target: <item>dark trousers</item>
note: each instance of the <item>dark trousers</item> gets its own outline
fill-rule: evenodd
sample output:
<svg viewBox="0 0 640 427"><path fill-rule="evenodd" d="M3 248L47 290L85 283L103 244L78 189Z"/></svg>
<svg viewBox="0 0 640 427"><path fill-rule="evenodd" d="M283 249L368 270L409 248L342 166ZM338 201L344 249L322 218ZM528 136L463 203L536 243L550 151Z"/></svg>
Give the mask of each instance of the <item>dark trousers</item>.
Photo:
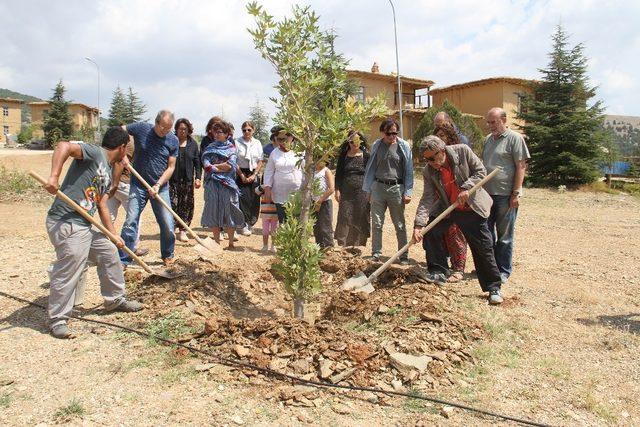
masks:
<svg viewBox="0 0 640 427"><path fill-rule="evenodd" d="M244 216L246 226L251 227L255 225L258 219L260 207L260 196L255 193L255 189L261 184L258 178L251 183L242 183L240 178L238 176L236 183L240 191L239 200L239 206ZM240 170L247 176L253 172L252 171L244 168Z"/></svg>
<svg viewBox="0 0 640 427"><path fill-rule="evenodd" d="M487 220L473 211L463 211L455 210L426 234L423 240L423 247L426 252L428 271L434 273L448 273L447 252L443 237L452 223L457 224L466 239L472 254L478 279L484 292L500 289L501 279L494 255L492 237L487 224ZM434 219L430 217L430 222Z"/></svg>
<svg viewBox="0 0 640 427"><path fill-rule="evenodd" d="M328 199L321 203L319 211L313 213L316 220L313 228L315 240L321 249L334 246L333 245L332 210L332 200Z"/></svg>
<svg viewBox="0 0 640 427"><path fill-rule="evenodd" d="M284 206L284 204L276 203L275 203L279 224L283 224L286 220L286 212Z"/></svg>

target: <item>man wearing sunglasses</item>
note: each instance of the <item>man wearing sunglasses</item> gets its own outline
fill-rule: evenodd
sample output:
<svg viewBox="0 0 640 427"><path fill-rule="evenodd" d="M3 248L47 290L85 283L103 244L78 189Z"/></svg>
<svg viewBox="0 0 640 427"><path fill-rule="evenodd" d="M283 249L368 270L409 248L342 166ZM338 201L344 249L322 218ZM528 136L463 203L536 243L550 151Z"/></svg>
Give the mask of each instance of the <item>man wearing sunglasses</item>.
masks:
<svg viewBox="0 0 640 427"><path fill-rule="evenodd" d="M381 138L374 142L366 168L363 185L363 191L369 194L371 205L372 243L372 259L378 261L381 255L382 247L382 231L385 217L385 213L388 207L395 230L399 249L406 245L408 240L404 213L405 207L411 200L413 185L413 166L411 150L408 143L398 137L399 124L394 118L387 118L380 125ZM408 264L408 255L406 251L399 259L400 264L404 265Z"/></svg>
<svg viewBox="0 0 640 427"><path fill-rule="evenodd" d="M424 191L416 212L413 236L415 242L423 241L423 247L426 252L428 272L424 277L428 282L445 285L449 272L447 258L447 250L445 246L443 236L452 223L458 225L467 241L473 257L478 279L484 292L489 292L489 303L496 305L504 302L500 293L501 279L494 255L492 238L487 221L491 210L492 199L482 187L472 195L467 192L487 174L481 161L468 146L461 144L447 146L438 136L428 136L420 142L419 151L422 159L427 162L427 166L423 169ZM423 237L420 230L457 200L459 205L449 216L441 221Z"/></svg>

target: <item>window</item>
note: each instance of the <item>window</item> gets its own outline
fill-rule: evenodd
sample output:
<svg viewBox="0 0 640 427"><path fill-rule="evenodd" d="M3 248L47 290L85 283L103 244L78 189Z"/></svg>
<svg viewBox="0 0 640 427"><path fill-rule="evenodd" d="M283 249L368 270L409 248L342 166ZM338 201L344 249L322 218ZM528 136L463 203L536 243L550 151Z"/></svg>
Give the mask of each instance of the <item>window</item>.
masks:
<svg viewBox="0 0 640 427"><path fill-rule="evenodd" d="M6 134L4 135L9 134L9 126L3 126L3 133Z"/></svg>
<svg viewBox="0 0 640 427"><path fill-rule="evenodd" d="M402 98L403 108L405 108L408 104L415 103L416 99L415 92L413 93L402 93ZM398 91L394 92L394 106L398 105Z"/></svg>
<svg viewBox="0 0 640 427"><path fill-rule="evenodd" d="M4 106L2 107L3 111L3 116L9 116L9 108L6 106Z"/></svg>
<svg viewBox="0 0 640 427"><path fill-rule="evenodd" d="M365 102L365 87L363 86L359 86L356 91L355 97L356 101L363 103Z"/></svg>

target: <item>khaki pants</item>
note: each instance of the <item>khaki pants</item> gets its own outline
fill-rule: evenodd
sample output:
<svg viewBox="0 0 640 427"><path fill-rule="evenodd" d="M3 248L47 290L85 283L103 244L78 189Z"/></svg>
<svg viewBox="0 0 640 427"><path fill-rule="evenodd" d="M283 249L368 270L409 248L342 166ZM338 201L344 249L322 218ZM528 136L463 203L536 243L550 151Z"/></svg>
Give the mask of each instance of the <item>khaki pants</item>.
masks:
<svg viewBox="0 0 640 427"><path fill-rule="evenodd" d="M51 271L50 290L48 309L49 323L50 327L63 323L70 317L73 308L76 286L84 272L88 261L96 265L105 307L109 309L116 307L125 301L125 285L123 271L115 245L98 230L89 226L54 220L47 217L46 226L49 238L55 249L57 258Z"/></svg>

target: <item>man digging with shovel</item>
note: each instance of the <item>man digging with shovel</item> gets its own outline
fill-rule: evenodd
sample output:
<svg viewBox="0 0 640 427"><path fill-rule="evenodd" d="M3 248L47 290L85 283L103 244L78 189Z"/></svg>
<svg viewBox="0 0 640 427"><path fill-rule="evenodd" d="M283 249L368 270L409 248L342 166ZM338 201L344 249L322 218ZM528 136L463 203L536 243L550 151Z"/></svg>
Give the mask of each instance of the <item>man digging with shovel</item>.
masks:
<svg viewBox="0 0 640 427"><path fill-rule="evenodd" d="M57 338L72 338L67 323L73 308L75 288L88 260L96 264L106 311L134 312L141 310L142 306L139 302L126 300L124 274L116 246L102 233L92 226L89 221L60 199L56 197L49 211L46 221L47 232L56 252L57 259L54 264L51 274L48 308L49 325L52 335ZM112 179L112 167L121 169L120 163L126 154L126 145L129 139L128 132L118 127L113 127L108 129L103 138L102 147L84 143L59 142L53 154L51 172L44 188L50 193L55 195L59 188L58 181L64 163L70 157L74 159L59 189L78 204L91 216L98 210L101 221L107 230L115 233L107 205ZM117 246L125 246L121 238Z"/></svg>
<svg viewBox="0 0 640 427"><path fill-rule="evenodd" d="M424 278L428 282L442 285L446 283L448 274L447 251L444 245L443 236L451 223L457 224L467 241L472 254L479 282L483 291L489 293L488 303L500 305L503 301L500 291L501 287L501 279L494 255L492 237L487 224L487 219L491 210L492 200L488 193L482 188L470 195L469 190L486 176L486 171L481 161L468 146L462 144L447 146L439 137L429 136L420 142L420 157L428 162L423 171L424 191L416 213L413 240L419 243L423 238L422 229L440 213L457 201L458 205L449 216L438 223L424 238L423 246L426 252L428 271Z"/></svg>

